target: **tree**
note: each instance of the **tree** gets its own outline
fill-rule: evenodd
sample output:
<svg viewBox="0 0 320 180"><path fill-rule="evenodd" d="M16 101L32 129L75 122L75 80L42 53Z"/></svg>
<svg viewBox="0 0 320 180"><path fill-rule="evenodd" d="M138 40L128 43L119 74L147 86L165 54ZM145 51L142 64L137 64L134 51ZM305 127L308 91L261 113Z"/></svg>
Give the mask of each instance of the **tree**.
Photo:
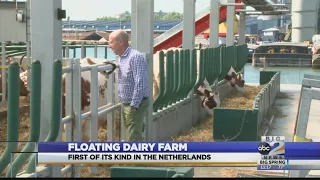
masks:
<svg viewBox="0 0 320 180"><path fill-rule="evenodd" d="M170 12L165 16L164 16L162 20L182 20L183 18L183 14L176 12Z"/></svg>
<svg viewBox="0 0 320 180"><path fill-rule="evenodd" d="M155 12L154 15L154 20L158 21L161 20L182 20L183 18L183 14L176 12L172 12L166 13L161 10L159 12ZM98 21L131 21L131 13L127 11L124 12L115 17L110 16L106 16L99 18L95 19Z"/></svg>

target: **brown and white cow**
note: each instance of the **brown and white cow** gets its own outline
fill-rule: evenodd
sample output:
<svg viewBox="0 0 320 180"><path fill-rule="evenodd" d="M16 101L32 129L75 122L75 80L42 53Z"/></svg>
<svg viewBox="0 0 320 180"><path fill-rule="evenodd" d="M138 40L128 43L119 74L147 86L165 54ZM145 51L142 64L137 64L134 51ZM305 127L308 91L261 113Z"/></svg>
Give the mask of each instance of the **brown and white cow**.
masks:
<svg viewBox="0 0 320 180"><path fill-rule="evenodd" d="M205 79L201 86L197 90L196 94L200 96L201 103L201 107L203 107L207 111L209 115L213 116L213 112L212 109L220 106L220 101L219 92L213 92L207 80ZM160 85L159 64L159 55L160 51L158 51L158 52L154 54L153 65L153 97L154 99L158 96L159 92ZM197 50L197 75L199 74L200 66L200 50ZM182 50L182 48L170 48L166 50L162 50L165 55L168 51L172 50L174 51L177 50ZM164 70L166 70L166 58L164 61Z"/></svg>
<svg viewBox="0 0 320 180"><path fill-rule="evenodd" d="M28 96L29 94L29 92L26 87L27 81L26 77L27 73L27 72L20 71L20 80L19 82L20 86L19 84L20 90L20 96ZM6 71L6 80L5 78L6 84L6 98L7 100L8 90L8 74ZM2 75L0 72L0 92L3 92L2 83ZM6 61L6 65L9 65L12 61L13 63L13 59L11 58L7 58ZM6 69L1 69L4 70L8 70ZM1 55L0 58L1 60Z"/></svg>
<svg viewBox="0 0 320 180"><path fill-rule="evenodd" d="M91 95L90 97L91 72L89 71L84 71L82 72L81 73L81 113L85 113L90 111ZM98 98L98 108L107 104L107 79L108 74L103 72L98 72L98 87L99 91ZM81 121L82 133L82 141L89 141L90 139L90 134L91 130L90 125L91 119L90 117ZM100 60L89 58L85 58L80 60L80 63L81 67L87 66L88 65L92 65L101 64L106 60ZM65 117L65 102L66 94L65 90L66 76L68 74L63 74L62 79L62 117ZM98 128L100 127L104 127L106 124L107 119L105 118L108 116L100 116L102 117L98 117ZM64 126L65 130L66 126Z"/></svg>
<svg viewBox="0 0 320 180"><path fill-rule="evenodd" d="M201 102L201 107L205 109L206 110L208 115L213 116L213 112L212 109L216 107L220 107L221 103L220 100L220 96L219 92L213 92L212 89L209 84L207 80L205 79L203 84L199 87L196 93L196 94L200 96Z"/></svg>
<svg viewBox="0 0 320 180"><path fill-rule="evenodd" d="M244 96L245 92L245 87L244 89L245 81L244 82L243 78L241 74L237 74L233 67L231 66L229 71L225 78L225 79L229 81L231 86L235 88L235 89L238 93L239 96Z"/></svg>

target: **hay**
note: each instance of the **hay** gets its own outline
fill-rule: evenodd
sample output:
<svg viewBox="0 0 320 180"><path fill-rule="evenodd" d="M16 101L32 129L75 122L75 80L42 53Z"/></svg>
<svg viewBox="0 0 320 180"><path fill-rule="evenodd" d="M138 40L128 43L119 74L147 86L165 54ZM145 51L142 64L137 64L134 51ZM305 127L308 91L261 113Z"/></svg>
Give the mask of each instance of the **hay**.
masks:
<svg viewBox="0 0 320 180"><path fill-rule="evenodd" d="M204 142L209 141L207 142L213 141L213 117L206 117L206 118L200 121L187 132L173 137L171 139L172 141L189 142ZM228 108L250 109L253 107L254 100L256 96L263 88L263 86L247 86L246 84L245 88L246 90L245 97L237 97L237 93L233 93L227 97L223 99L221 103L221 107Z"/></svg>
<svg viewBox="0 0 320 180"><path fill-rule="evenodd" d="M245 89L246 91L244 95L244 97L238 97L238 95L236 92L230 93L232 94L225 98L221 104L222 107L228 108L247 109L252 109L253 107L254 102L255 98L259 92L263 89L264 86L263 85L257 86L251 86L245 85Z"/></svg>
<svg viewBox="0 0 320 180"><path fill-rule="evenodd" d="M20 117L19 134L19 141L28 141L28 139L30 135L29 128L30 130L29 125L30 121L29 120L29 115L28 115L24 113L20 113ZM0 119L0 140L2 141L6 141L7 139L7 117L2 116ZM29 105L28 104L28 100L25 98L27 97L20 97L20 107ZM0 145L0 155L2 155L3 154L7 144L3 142L1 142ZM27 143L20 142L18 145L17 152L19 152L23 149L26 144ZM7 111L7 104L3 105L2 105L0 109L1 112L6 111ZM7 167L4 171L5 172L1 172L0 177L6 176L5 175L8 169ZM12 157L15 158L16 158L19 153L17 153ZM26 167L26 163L23 167L24 170Z"/></svg>

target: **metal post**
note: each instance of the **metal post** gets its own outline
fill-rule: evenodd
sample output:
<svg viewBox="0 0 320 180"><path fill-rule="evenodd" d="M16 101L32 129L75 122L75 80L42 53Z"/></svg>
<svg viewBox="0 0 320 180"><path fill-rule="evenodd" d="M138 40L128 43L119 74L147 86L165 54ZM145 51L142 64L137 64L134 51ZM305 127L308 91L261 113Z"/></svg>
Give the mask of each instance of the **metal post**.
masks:
<svg viewBox="0 0 320 180"><path fill-rule="evenodd" d="M183 49L190 49L190 50L194 49L195 43L195 0L184 0L183 11L187 13L183 13L183 43L182 45Z"/></svg>
<svg viewBox="0 0 320 180"><path fill-rule="evenodd" d="M194 49L195 45L195 0L184 0L183 11L188 13L183 13L183 46L182 44L183 49L189 49L190 51L190 57L192 57L192 49ZM193 93L193 89L192 89L189 94L189 97L192 97Z"/></svg>
<svg viewBox="0 0 320 180"><path fill-rule="evenodd" d="M31 41L32 42L31 55L32 59L40 61L42 65L42 69L43 73L41 81L41 124L40 141L44 141L49 134L51 111L51 106L52 82L52 74L53 70L52 68L54 60L62 60L62 21L57 19L57 14L58 8L62 9L62 0L31 0ZM61 165L53 165L52 176L61 177ZM46 25L43 27L43 19L47 20L46 21Z"/></svg>
<svg viewBox="0 0 320 180"><path fill-rule="evenodd" d="M227 21L226 19L227 25L227 33L226 42L226 46L233 46L234 44L234 26L235 16L234 18L235 14L235 6L228 6L227 9ZM235 0L228 0L228 3L235 3Z"/></svg>
<svg viewBox="0 0 320 180"><path fill-rule="evenodd" d="M132 11L136 14L132 17L137 17L131 21L135 26L134 32L136 32L136 42L132 43L137 45L135 48L141 52L146 53L146 58L148 61L148 67L149 81L148 83L150 91L149 100L149 106L147 112L146 120L145 141L152 141L153 139L152 133L153 129L152 127L153 123L152 115L153 111L153 81L152 77L153 73L153 55L154 39L153 35L154 29L154 0L136 0L135 8L137 8ZM137 42L139 39L139 43ZM134 7L134 5L131 6Z"/></svg>
<svg viewBox="0 0 320 180"><path fill-rule="evenodd" d="M210 34L209 39L210 43L210 47L214 48L219 46L219 26L220 12L219 1L215 0L211 0L210 3Z"/></svg>
<svg viewBox="0 0 320 180"><path fill-rule="evenodd" d="M137 4L137 0L131 0L131 45L133 48L137 48L137 29L136 22L137 14L136 10L137 10L136 6Z"/></svg>
<svg viewBox="0 0 320 180"><path fill-rule="evenodd" d="M2 95L2 99L1 102L3 105L6 101L6 95L7 93L6 88L7 90L6 83L6 69L4 68L1 69L2 75L2 93L1 91ZM2 65L6 65L6 42L2 42L2 51L1 49L2 54L1 56L2 58L1 63L2 61Z"/></svg>
<svg viewBox="0 0 320 180"><path fill-rule="evenodd" d="M239 44L241 45L245 44L245 37L246 21L246 14L244 13L240 13L240 17L239 30Z"/></svg>

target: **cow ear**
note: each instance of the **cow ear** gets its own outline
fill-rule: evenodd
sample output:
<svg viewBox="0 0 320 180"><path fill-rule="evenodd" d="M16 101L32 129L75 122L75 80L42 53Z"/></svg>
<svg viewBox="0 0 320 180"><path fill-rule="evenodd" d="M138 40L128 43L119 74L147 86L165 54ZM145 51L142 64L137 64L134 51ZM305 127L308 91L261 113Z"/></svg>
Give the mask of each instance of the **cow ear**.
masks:
<svg viewBox="0 0 320 180"><path fill-rule="evenodd" d="M95 63L89 58L87 58L87 61L89 65L95 65Z"/></svg>

